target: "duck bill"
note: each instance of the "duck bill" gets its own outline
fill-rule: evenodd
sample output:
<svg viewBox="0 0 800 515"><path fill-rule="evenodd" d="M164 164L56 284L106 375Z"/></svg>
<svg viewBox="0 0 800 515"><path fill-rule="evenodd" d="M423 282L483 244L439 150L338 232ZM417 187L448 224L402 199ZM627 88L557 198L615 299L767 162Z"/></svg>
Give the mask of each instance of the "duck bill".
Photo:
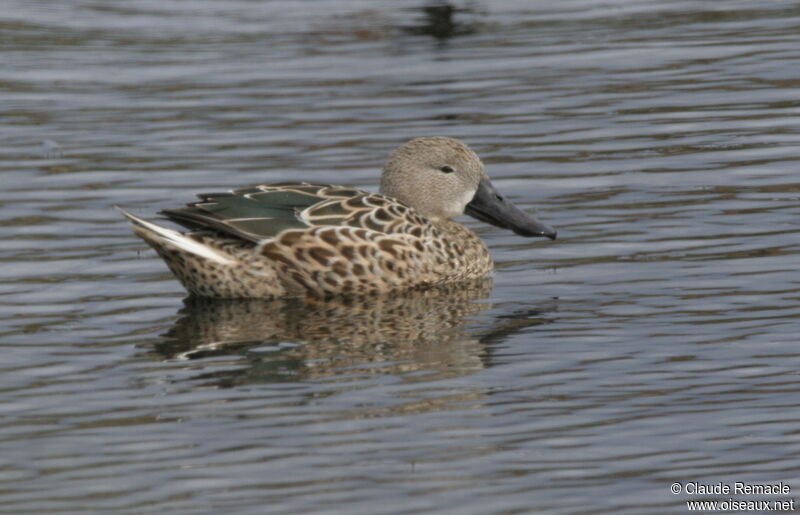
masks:
<svg viewBox="0 0 800 515"><path fill-rule="evenodd" d="M523 237L545 237L555 240L557 233L554 229L542 223L535 218L522 211L497 191L488 179L482 179L475 195L465 208L465 214L487 223L501 228L508 229Z"/></svg>

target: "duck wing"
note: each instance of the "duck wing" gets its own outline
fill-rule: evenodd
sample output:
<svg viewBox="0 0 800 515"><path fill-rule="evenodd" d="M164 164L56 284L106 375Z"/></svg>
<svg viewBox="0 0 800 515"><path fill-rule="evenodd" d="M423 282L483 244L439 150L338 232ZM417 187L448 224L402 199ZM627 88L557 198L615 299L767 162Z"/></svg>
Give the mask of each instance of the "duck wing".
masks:
<svg viewBox="0 0 800 515"><path fill-rule="evenodd" d="M171 220L191 230L211 230L256 243L262 243L287 230L340 225L363 228L386 233L419 220L409 220L409 216L419 218L406 206L391 198L357 189L339 186L289 183L248 187L222 193L199 194L199 201L190 203L184 208L162 210L161 213Z"/></svg>

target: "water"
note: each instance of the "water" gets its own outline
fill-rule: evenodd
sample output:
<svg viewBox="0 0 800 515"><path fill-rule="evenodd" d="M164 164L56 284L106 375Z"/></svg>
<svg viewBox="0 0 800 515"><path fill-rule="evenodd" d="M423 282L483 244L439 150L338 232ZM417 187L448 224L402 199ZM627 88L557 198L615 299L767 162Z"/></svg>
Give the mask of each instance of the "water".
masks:
<svg viewBox="0 0 800 515"><path fill-rule="evenodd" d="M7 512L126 512L355 513L686 512L685 499L713 498L669 493L671 482L776 482L800 489L798 378L800 182L797 178L800 7L792 2L463 2L453 12L441 4L375 2L101 2L74 0L56 3L8 0L0 17L2 44L0 163L0 356L0 497ZM558 242L529 240L468 220L489 244L498 263L494 286L353 304L183 302L183 291L153 252L134 237L113 204L144 215L191 200L193 193L298 178L376 189L380 164L391 149L415 135L448 135L466 140L483 158L498 188L560 230Z"/></svg>

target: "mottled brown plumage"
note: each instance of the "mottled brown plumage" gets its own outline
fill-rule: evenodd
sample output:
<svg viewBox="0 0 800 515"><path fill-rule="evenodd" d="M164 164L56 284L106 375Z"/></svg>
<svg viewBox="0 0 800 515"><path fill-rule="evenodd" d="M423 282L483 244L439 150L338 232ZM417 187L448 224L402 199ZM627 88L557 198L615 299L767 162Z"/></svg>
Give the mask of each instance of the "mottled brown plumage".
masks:
<svg viewBox="0 0 800 515"><path fill-rule="evenodd" d="M223 193L201 194L200 199L184 208L163 210L165 216L191 230L185 234L170 230L123 211L138 235L154 248L189 292L197 296L226 298L267 298L305 296L356 295L426 287L485 277L494 267L487 247L472 231L451 219L469 209L476 209L475 216L527 236L534 235L556 236L552 230L528 218L492 189L479 158L464 143L448 138L414 138L391 155L384 170L379 194L339 186L303 184L262 185ZM503 218L492 210L508 210L512 218Z"/></svg>

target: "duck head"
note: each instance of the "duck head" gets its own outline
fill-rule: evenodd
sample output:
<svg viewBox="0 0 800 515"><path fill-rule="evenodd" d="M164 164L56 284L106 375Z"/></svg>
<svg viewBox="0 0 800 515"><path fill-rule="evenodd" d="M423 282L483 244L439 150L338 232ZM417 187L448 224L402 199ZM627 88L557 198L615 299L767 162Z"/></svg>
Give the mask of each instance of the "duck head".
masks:
<svg viewBox="0 0 800 515"><path fill-rule="evenodd" d="M510 230L523 237L544 237L556 239L556 231L520 209L494 188L479 157L464 143L456 139L444 137L425 137L412 139L393 152L386 163L381 180L381 193L398 199L416 210L419 214L433 220L450 219L465 214L495 226Z"/></svg>

